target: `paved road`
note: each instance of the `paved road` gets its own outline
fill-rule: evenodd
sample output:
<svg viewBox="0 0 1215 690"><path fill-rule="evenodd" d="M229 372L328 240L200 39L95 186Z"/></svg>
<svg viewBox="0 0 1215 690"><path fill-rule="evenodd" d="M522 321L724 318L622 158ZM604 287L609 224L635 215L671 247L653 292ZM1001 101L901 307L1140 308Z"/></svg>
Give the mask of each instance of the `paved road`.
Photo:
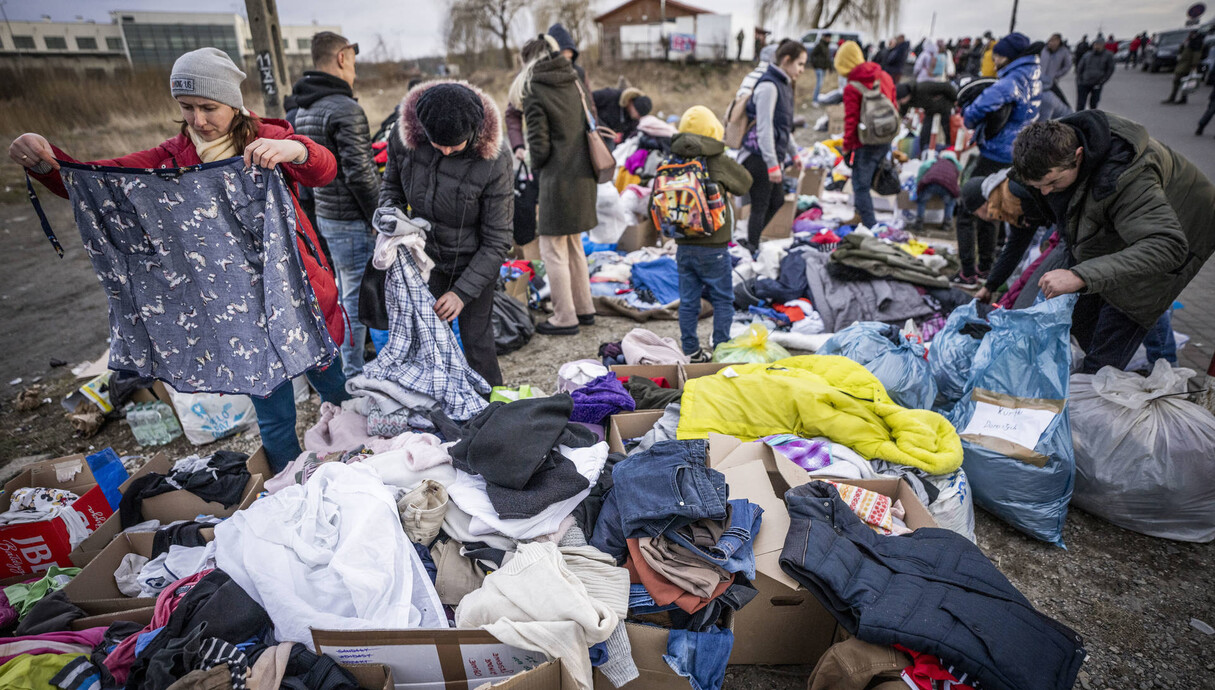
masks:
<svg viewBox="0 0 1215 690"><path fill-rule="evenodd" d="M1121 66L1105 88L1100 107L1146 125L1151 135L1179 152L1197 165L1209 179L1215 181L1215 122L1209 127L1204 137L1195 136L1196 123L1207 105L1210 87L1202 87L1187 105L1163 105L1159 102L1167 97L1171 87L1172 74L1150 74L1137 70L1125 70ZM1215 261L1209 263L1181 295L1180 300L1186 307L1174 313L1174 330L1191 335L1192 340L1179 356L1179 364L1204 372L1215 354L1215 309L1211 303L1215 293ZM1069 77L1063 87L1074 104L1074 85ZM1215 232L1215 209L1212 209L1212 223L1211 232Z"/></svg>

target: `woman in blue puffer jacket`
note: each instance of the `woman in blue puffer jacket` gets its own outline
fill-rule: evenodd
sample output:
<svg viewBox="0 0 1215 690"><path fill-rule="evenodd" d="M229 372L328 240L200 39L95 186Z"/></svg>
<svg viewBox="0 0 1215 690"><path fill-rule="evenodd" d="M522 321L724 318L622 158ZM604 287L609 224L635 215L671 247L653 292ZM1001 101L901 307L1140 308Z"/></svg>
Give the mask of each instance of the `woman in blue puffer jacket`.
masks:
<svg viewBox="0 0 1215 690"><path fill-rule="evenodd" d="M997 68L997 81L983 91L963 112L965 125L970 128L984 127L988 115L1011 105L1011 112L1004 126L997 132L980 131L980 157L971 175L977 177L989 175L1011 165L1013 143L1022 128L1038 118L1042 100L1041 74L1039 56L1043 43L1032 44L1024 34L1012 33L999 40L993 50L993 59ZM957 229L958 251L962 266L955 282L977 285L994 262L996 244L996 226L963 210L958 216Z"/></svg>

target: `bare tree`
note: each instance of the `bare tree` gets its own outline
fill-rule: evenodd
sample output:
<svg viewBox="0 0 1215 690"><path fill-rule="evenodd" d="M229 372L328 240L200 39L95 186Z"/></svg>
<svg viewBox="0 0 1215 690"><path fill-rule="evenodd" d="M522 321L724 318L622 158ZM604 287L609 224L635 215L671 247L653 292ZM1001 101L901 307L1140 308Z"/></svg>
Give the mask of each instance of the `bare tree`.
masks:
<svg viewBox="0 0 1215 690"><path fill-rule="evenodd" d="M760 0L757 10L761 24L766 23L783 9L788 20L803 28L830 28L838 22L862 22L877 28L888 27L898 19L901 4L900 0Z"/></svg>
<svg viewBox="0 0 1215 690"><path fill-rule="evenodd" d="M535 32L539 33L544 31L554 23L561 23L570 33L572 38L577 45L584 45L592 34L593 24L590 0L544 0L532 9L535 26Z"/></svg>
<svg viewBox="0 0 1215 690"><path fill-rule="evenodd" d="M494 37L500 42L504 67L513 67L513 58L510 47L510 40L514 25L519 13L527 4L526 0L452 0L447 29L449 47L453 44L453 36L457 44L467 45L473 37L472 33L477 32L476 43L480 45L481 34Z"/></svg>
<svg viewBox="0 0 1215 690"><path fill-rule="evenodd" d="M454 0L451 4L445 26L446 46L449 55L459 55L471 57L477 56L484 47L484 33L480 21L480 9L477 3L464 0Z"/></svg>

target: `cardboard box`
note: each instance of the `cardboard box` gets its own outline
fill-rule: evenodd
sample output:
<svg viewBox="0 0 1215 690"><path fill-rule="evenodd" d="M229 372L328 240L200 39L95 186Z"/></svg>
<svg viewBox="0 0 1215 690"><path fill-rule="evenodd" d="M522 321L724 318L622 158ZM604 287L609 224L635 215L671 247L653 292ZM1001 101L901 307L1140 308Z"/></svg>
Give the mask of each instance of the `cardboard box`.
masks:
<svg viewBox="0 0 1215 690"><path fill-rule="evenodd" d="M110 607L92 602L84 602L76 605L85 611L87 615L72 622L70 627L74 631L81 631L97 627L107 627L116 621L130 621L146 625L150 624L155 610L153 606L119 611L104 611Z"/></svg>
<svg viewBox="0 0 1215 690"><path fill-rule="evenodd" d="M339 664L339 666L351 674L362 690L394 690L395 685L393 676L390 668L382 664Z"/></svg>
<svg viewBox="0 0 1215 690"><path fill-rule="evenodd" d="M125 556L132 553L151 558L155 533L123 533L92 559L73 580L65 586L63 591L70 601L78 605L85 603L92 604L95 611L120 611L155 606L156 597L128 597L119 590L114 578L114 573ZM204 528L200 533L208 542L214 538L214 529Z"/></svg>
<svg viewBox="0 0 1215 690"><path fill-rule="evenodd" d="M918 209L917 201L912 200L911 195L909 190L901 190L896 198L897 209L914 211ZM934 196L926 203L926 210L944 210L944 201L938 197Z"/></svg>
<svg viewBox="0 0 1215 690"><path fill-rule="evenodd" d="M525 276L521 276L506 283L505 291L507 295L513 298L525 306L529 303L529 282Z"/></svg>
<svg viewBox="0 0 1215 690"><path fill-rule="evenodd" d="M640 376L648 379L665 378L671 387L677 387L679 376L679 365L613 365L608 369L620 377Z"/></svg>
<svg viewBox="0 0 1215 690"><path fill-rule="evenodd" d="M44 571L52 565L67 567L73 565L70 556L72 548L67 527L62 518L57 517L47 520L0 527L0 575L16 575ZM80 497L70 506L83 516L88 529L97 530L113 512L101 488L97 484L83 455L74 455L30 465L3 486L7 497L18 489L29 487L62 488L70 491Z"/></svg>
<svg viewBox="0 0 1215 690"><path fill-rule="evenodd" d="M700 363L680 365L680 373L679 388L683 389L688 381L693 379L715 374L723 369L733 365L733 363L729 363L709 362L710 363Z"/></svg>
<svg viewBox="0 0 1215 690"><path fill-rule="evenodd" d="M784 503L784 495L787 490L814 480L804 470L761 442L744 443L729 436L710 434L708 464L724 474L732 498L746 498L764 509L762 526L754 541L757 577L753 583L759 595L735 615L735 643L730 659L730 664L814 664L833 642L837 623L816 599L780 568L779 559L791 521ZM906 524L913 529L935 524L910 487L898 478L842 481L902 499L907 512Z"/></svg>
<svg viewBox="0 0 1215 690"><path fill-rule="evenodd" d="M617 251L630 252L649 246L655 246L659 244L659 236L652 220L648 218L639 224L628 226L617 242Z"/></svg>
<svg viewBox="0 0 1215 690"><path fill-rule="evenodd" d="M578 682L574 679L569 670L558 658L543 664L535 668L518 674L506 680L500 682L483 684L476 690L486 690L490 688L498 688L504 690L575 690L580 687Z"/></svg>
<svg viewBox="0 0 1215 690"><path fill-rule="evenodd" d="M503 643L482 629L436 629L331 631L313 629L313 642L317 653L329 656L343 664L383 664L390 668L397 689L420 690L467 690L514 676L524 671L536 668L549 660L543 653L519 649Z"/></svg>
<svg viewBox="0 0 1215 690"><path fill-rule="evenodd" d="M845 116L844 106L841 104L834 104L823 107L829 119L828 126L828 133L832 136L840 135L844 132Z"/></svg>
<svg viewBox="0 0 1215 690"><path fill-rule="evenodd" d="M170 492L146 499L141 504L145 520L158 519L164 524L180 520L191 520L200 515L212 515L223 518L229 517L237 511L249 507L263 490L264 478L272 476L263 448L259 448L245 463L251 475L238 504L226 508L221 503L204 501L191 492L183 490ZM78 567L85 567L122 532L120 516L114 513L70 554L71 562ZM174 463L164 454L159 453L120 486L124 494L134 480L150 473L169 474Z"/></svg>
<svg viewBox="0 0 1215 690"><path fill-rule="evenodd" d="M793 224L796 213L797 199L797 194L790 194L785 196L785 202L772 218L761 234L761 239L781 239L791 237Z"/></svg>
<svg viewBox="0 0 1215 690"><path fill-rule="evenodd" d="M809 168L803 170L799 178L798 191L799 195L821 196L823 191L824 181L827 171L822 168Z"/></svg>
<svg viewBox="0 0 1215 690"><path fill-rule="evenodd" d="M654 427L664 414L664 410L647 410L613 415L609 419L607 439L610 453L625 453L625 441L642 436Z"/></svg>

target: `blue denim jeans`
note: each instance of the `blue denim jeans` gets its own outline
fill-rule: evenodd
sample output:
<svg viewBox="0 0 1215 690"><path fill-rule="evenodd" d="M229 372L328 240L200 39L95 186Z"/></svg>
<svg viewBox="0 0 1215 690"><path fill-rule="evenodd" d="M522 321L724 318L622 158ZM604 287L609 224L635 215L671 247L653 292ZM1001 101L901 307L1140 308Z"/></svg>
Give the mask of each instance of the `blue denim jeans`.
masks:
<svg viewBox="0 0 1215 690"><path fill-rule="evenodd" d="M278 387L270 396L263 398L252 397L262 441L270 467L276 474L302 453L296 430L296 407L293 386L288 383ZM350 398L345 388L346 378L342 370L342 363L339 357L326 369L313 369L306 373L309 382L319 393L323 401L338 404Z"/></svg>
<svg viewBox="0 0 1215 690"><path fill-rule="evenodd" d="M930 198L935 197L942 199L944 203L944 222L948 223L952 218L957 201L957 197L953 196L949 191L939 184L932 183L927 185L918 193L917 204L917 220L923 221L927 203Z"/></svg>
<svg viewBox="0 0 1215 690"><path fill-rule="evenodd" d="M853 158L851 183L853 188L855 210L859 214L864 225L871 228L876 224L876 219L871 194L872 181L880 163L890 152L890 147L886 145L865 145L856 150Z"/></svg>
<svg viewBox="0 0 1215 690"><path fill-rule="evenodd" d="M1146 350L1149 366L1153 365L1157 359L1164 359L1174 366L1177 362L1176 344L1171 323L1171 309L1161 316L1153 327L1147 333L1143 340L1143 344Z"/></svg>
<svg viewBox="0 0 1215 690"><path fill-rule="evenodd" d="M672 629L668 637L667 653L662 658L678 675L688 678L692 690L719 690L723 684L729 657L732 651L734 636L732 630L715 627L703 632L693 632L685 630Z"/></svg>
<svg viewBox="0 0 1215 690"><path fill-rule="evenodd" d="M723 247L707 247L691 245L680 245L677 249L677 259L680 301L679 316L682 351L688 355L696 353L700 348L697 329L700 313L700 301L703 291L707 289L714 310L712 343L713 347L729 340L729 331L733 316L733 296L732 263L728 250Z"/></svg>
<svg viewBox="0 0 1215 690"><path fill-rule="evenodd" d="M825 72L824 69L815 68L814 71L816 80L815 83L815 87L813 99L816 103L821 91L821 87Z"/></svg>
<svg viewBox="0 0 1215 690"><path fill-rule="evenodd" d="M364 345L367 329L359 320L358 300L362 278L366 267L374 251L376 234L373 228L362 220L336 220L318 217L318 229L327 242L334 264L341 303L347 314L353 343L344 340L341 347L345 376L349 378L361 373L365 362Z"/></svg>
<svg viewBox="0 0 1215 690"><path fill-rule="evenodd" d="M754 539L760 528L763 510L759 506L744 499L737 499L728 501L728 517L726 521L727 527L715 544L709 547L689 540L685 529L667 531L666 535L671 541L685 547L695 555L721 567L729 573L742 573L752 581L755 577L755 562L753 548Z"/></svg>

